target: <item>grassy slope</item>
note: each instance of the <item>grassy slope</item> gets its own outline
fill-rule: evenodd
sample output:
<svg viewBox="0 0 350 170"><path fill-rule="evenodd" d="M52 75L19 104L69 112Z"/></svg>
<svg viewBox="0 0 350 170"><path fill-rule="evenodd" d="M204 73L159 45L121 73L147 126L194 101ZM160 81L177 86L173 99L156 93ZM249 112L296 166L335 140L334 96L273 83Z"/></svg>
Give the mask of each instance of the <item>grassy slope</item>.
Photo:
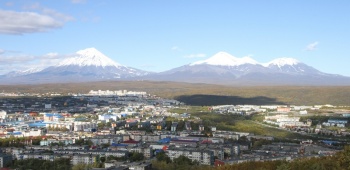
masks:
<svg viewBox="0 0 350 170"><path fill-rule="evenodd" d="M212 113L208 112L208 107L189 106L188 109L183 109L181 108L169 110L173 112L181 114L186 112L194 116L200 117L203 121L204 125L212 126L216 126L218 130L226 130L242 132L246 132L253 133L257 135L261 135L272 136L281 139L287 139L285 138L293 139L298 138L300 139L305 138L309 138L297 133L292 132L280 129L270 127L262 125L254 121L260 118L262 116L246 117L235 115L225 115Z"/></svg>

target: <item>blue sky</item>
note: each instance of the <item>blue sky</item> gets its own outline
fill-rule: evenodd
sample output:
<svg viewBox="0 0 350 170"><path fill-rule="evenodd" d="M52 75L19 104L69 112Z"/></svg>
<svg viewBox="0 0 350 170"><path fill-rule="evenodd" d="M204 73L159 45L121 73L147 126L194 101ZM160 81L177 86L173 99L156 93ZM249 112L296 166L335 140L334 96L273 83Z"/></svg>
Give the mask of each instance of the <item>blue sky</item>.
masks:
<svg viewBox="0 0 350 170"><path fill-rule="evenodd" d="M331 1L309 0L288 0L284 1L276 0L221 0L217 1L211 0L85 0L61 0L57 1L47 0L1 0L0 5L0 73L32 67L41 67L54 64L60 60L82 49L94 47L120 64L149 71L163 71L208 58L220 51L225 51L237 57L250 56L259 62L268 62L276 58L285 57L291 57L325 72L350 76L350 72L348 68L350 49L350 1L346 0Z"/></svg>

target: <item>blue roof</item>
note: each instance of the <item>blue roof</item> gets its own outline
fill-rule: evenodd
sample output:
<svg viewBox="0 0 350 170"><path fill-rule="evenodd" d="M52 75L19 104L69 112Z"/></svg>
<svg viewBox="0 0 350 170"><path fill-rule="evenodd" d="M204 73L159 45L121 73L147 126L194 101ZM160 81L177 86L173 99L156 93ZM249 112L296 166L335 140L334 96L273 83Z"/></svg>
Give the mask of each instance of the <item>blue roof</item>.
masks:
<svg viewBox="0 0 350 170"><path fill-rule="evenodd" d="M23 133L21 132L13 132L10 134L17 135L21 135Z"/></svg>
<svg viewBox="0 0 350 170"><path fill-rule="evenodd" d="M36 122L38 123L30 123L29 126L32 127L46 127L46 123L42 123Z"/></svg>
<svg viewBox="0 0 350 170"><path fill-rule="evenodd" d="M164 138L158 141L158 143L164 143L162 144L166 143L169 143L171 140L171 138L167 137L168 138Z"/></svg>
<svg viewBox="0 0 350 170"><path fill-rule="evenodd" d="M123 144L112 143L111 145L115 147L127 146L129 145Z"/></svg>
<svg viewBox="0 0 350 170"><path fill-rule="evenodd" d="M63 117L62 115L54 115L54 117L60 118L64 118Z"/></svg>
<svg viewBox="0 0 350 170"><path fill-rule="evenodd" d="M54 117L63 118L63 116L59 114L55 113L46 113L45 116L50 117Z"/></svg>
<svg viewBox="0 0 350 170"><path fill-rule="evenodd" d="M321 141L324 143L330 145L337 143L340 143L337 141L323 140Z"/></svg>
<svg viewBox="0 0 350 170"><path fill-rule="evenodd" d="M54 114L50 113L46 113L45 116L50 117L54 116Z"/></svg>

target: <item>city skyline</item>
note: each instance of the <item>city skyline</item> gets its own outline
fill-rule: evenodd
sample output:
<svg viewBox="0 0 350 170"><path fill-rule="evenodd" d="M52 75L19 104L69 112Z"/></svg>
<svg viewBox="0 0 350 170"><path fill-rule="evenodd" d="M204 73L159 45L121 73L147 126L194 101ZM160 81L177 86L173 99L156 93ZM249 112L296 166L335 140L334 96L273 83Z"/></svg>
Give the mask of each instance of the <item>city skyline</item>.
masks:
<svg viewBox="0 0 350 170"><path fill-rule="evenodd" d="M19 0L0 2L0 39L0 74L15 70L21 70L32 67L40 67L52 65L82 49L94 47L115 61L123 65L149 71L158 72L164 71L200 60L204 60L221 51L227 52L236 57L250 56L259 62L265 63L277 58L286 57L294 58L323 72L350 76L350 72L347 68L347 47L350 43L347 19L350 14L347 10L350 2L344 1L330 2L308 1L268 1L264 2L256 1L152 1L142 2L118 1L67 0L63 1L29 1Z"/></svg>

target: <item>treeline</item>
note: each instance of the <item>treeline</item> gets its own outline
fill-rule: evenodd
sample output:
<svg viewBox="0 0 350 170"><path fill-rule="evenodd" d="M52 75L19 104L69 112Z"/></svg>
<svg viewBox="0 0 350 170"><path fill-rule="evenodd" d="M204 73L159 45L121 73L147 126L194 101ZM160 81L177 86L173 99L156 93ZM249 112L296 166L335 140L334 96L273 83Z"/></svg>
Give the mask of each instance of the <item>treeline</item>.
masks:
<svg viewBox="0 0 350 170"><path fill-rule="evenodd" d="M4 138L0 139L0 147L22 147L28 145L40 145L40 141L43 139L39 136L40 137L14 137Z"/></svg>
<svg viewBox="0 0 350 170"><path fill-rule="evenodd" d="M201 94L197 94L193 95L184 95L176 96L175 99L179 101L183 102L189 105L196 106L204 106L223 105L283 105L287 104L280 101L279 100L278 102L276 98L262 97L264 96L248 97L236 96L216 95Z"/></svg>
<svg viewBox="0 0 350 170"><path fill-rule="evenodd" d="M246 170L250 169L259 170L311 170L309 169L316 170L350 170L350 147L345 147L344 151L339 152L333 156L329 156L314 158L302 158L294 160L290 162L284 161L277 161L255 162L248 162L237 164L231 165L227 165L220 167L216 168L216 170Z"/></svg>
<svg viewBox="0 0 350 170"><path fill-rule="evenodd" d="M179 156L179 157L172 160L163 152L161 152L156 155L156 160L154 161L152 161L152 169L155 170L197 170L201 169L208 168L208 166L200 165L199 166L199 162L195 161L193 161L185 156Z"/></svg>
<svg viewBox="0 0 350 170"><path fill-rule="evenodd" d="M315 158L302 158L291 161L291 162L278 160L278 161L252 162L246 162L237 164L227 165L216 167L200 165L196 162L191 161L191 160L184 156L180 156L172 161L164 154L157 155L157 160L152 162L154 170L163 170L161 169L172 170L178 169L185 170L246 170L312 170L350 170L350 148L348 145L345 149L332 156L327 156Z"/></svg>
<svg viewBox="0 0 350 170"><path fill-rule="evenodd" d="M72 169L70 159L66 158L58 158L60 159L55 159L54 161L35 159L16 160L15 159L12 166L10 167L19 170L26 170L30 169L35 170L68 170Z"/></svg>

